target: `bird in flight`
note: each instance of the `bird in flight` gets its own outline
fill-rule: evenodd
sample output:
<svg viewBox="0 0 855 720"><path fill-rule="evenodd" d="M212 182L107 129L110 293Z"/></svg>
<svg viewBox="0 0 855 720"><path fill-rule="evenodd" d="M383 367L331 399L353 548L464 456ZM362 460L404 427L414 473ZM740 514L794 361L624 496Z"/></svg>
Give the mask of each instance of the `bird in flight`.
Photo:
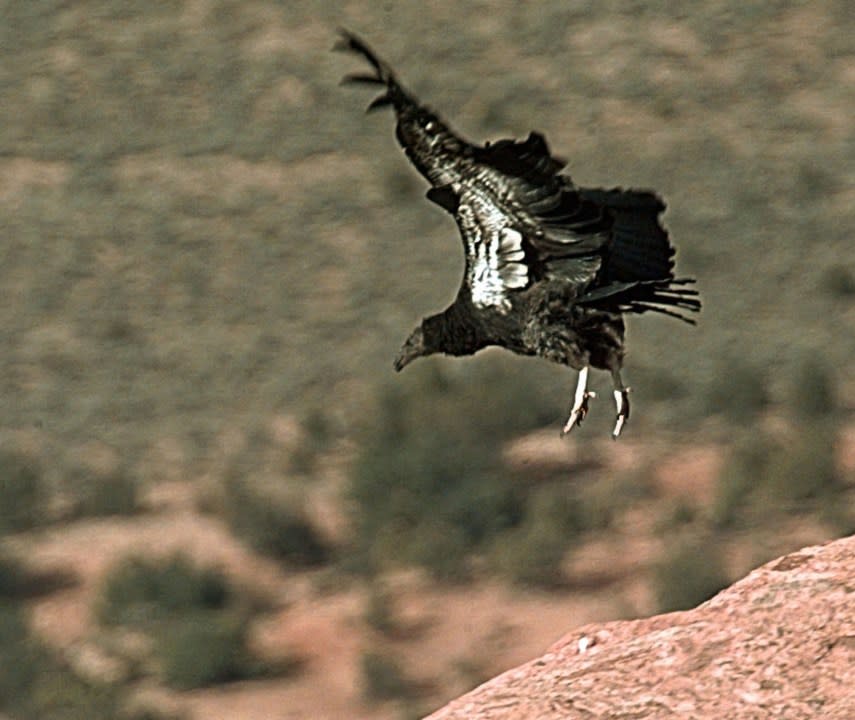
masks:
<svg viewBox="0 0 855 720"><path fill-rule="evenodd" d="M583 422L595 393L587 389L589 367L608 371L613 379L616 416L613 437L617 439L630 415L629 390L620 378L625 349L624 314L653 311L695 323L681 311L698 312L701 304L691 278L674 277L674 249L658 218L666 205L650 191L578 188L563 170L565 162L551 155L544 137L534 131L523 141L504 139L479 145L467 142L401 85L391 68L355 35L342 29L336 49L356 53L369 63L370 71L347 75L342 82L379 87L382 92L368 105L368 111L389 106L395 111L397 140L414 166L431 185L426 197L455 217L463 242L465 254L464 280L454 301L445 311L424 318L405 342L393 366L399 371L416 358L433 354L470 355L487 346L500 346L521 355L538 356L580 371L564 435Z"/></svg>

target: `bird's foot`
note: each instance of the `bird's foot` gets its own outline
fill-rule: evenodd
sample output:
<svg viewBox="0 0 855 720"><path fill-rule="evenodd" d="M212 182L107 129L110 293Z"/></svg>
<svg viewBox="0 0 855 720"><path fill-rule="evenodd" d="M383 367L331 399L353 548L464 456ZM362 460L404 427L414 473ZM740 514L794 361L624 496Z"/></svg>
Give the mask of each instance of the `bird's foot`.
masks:
<svg viewBox="0 0 855 720"><path fill-rule="evenodd" d="M570 432L575 426L580 425L586 416L588 411L588 399L596 397L595 393L587 390L587 381L589 369L586 365L579 372L577 384L574 395L574 402L568 419L563 428L561 433L562 437Z"/></svg>
<svg viewBox="0 0 855 720"><path fill-rule="evenodd" d="M588 413L588 400L596 397L596 392L592 391L584 391L579 399L578 396L570 413L569 417L562 430L561 435L563 436L567 434L576 426L580 426Z"/></svg>
<svg viewBox="0 0 855 720"><path fill-rule="evenodd" d="M619 390L617 388L614 392L614 396L617 409L617 414L615 426L612 435L613 439L617 440L622 430L630 415L630 409L629 396L630 388L624 388Z"/></svg>

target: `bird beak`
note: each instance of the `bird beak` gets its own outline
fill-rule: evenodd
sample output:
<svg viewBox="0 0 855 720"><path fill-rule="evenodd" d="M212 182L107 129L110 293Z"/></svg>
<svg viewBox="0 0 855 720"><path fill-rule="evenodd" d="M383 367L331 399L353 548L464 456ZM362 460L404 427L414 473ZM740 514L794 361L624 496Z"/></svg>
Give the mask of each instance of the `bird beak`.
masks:
<svg viewBox="0 0 855 720"><path fill-rule="evenodd" d="M394 368L396 372L400 372L406 365L411 360L405 357L404 352L400 352L396 357L394 361Z"/></svg>
<svg viewBox="0 0 855 720"><path fill-rule="evenodd" d="M394 368L398 373L413 360L425 354L423 333L420 326L411 334L402 347L394 362Z"/></svg>

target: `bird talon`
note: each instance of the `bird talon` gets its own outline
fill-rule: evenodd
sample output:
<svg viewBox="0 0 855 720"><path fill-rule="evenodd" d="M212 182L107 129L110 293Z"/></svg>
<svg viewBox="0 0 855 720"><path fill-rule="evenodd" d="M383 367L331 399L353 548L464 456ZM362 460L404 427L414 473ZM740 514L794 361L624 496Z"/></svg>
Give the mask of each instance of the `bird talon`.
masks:
<svg viewBox="0 0 855 720"><path fill-rule="evenodd" d="M617 440L620 435L625 424L629 418L630 414L630 406L628 396L630 389L628 388L613 391L617 408L617 415L614 429L612 435L613 439Z"/></svg>
<svg viewBox="0 0 855 720"><path fill-rule="evenodd" d="M561 432L562 437L570 433L573 428L581 425L588 413L588 398L594 397L594 395L586 393L583 400L583 404L577 408L572 408L570 415Z"/></svg>
<svg viewBox="0 0 855 720"><path fill-rule="evenodd" d="M566 435L576 426L580 426L588 413L588 404L589 400L596 397L596 392L587 390L588 367L586 366L580 370L576 389L574 395L574 402L568 419L561 432L562 437Z"/></svg>

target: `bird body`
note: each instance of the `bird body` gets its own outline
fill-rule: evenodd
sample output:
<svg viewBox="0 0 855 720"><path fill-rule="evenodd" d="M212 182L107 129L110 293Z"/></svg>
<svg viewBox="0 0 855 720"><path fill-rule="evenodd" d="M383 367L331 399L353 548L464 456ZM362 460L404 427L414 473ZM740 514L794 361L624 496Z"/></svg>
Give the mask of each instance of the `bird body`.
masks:
<svg viewBox="0 0 855 720"><path fill-rule="evenodd" d="M698 311L700 303L689 279L676 279L673 273L674 249L658 220L665 204L651 191L578 189L564 172L565 162L551 155L544 137L534 131L524 141L502 140L480 146L465 141L403 88L390 68L357 36L344 31L338 48L357 53L370 62L374 73L349 75L344 81L384 87L368 110L391 105L397 117L396 136L409 159L431 185L426 196L454 217L463 240L466 263L463 280L455 301L445 311L425 318L407 339L394 364L398 371L416 358L438 352L464 356L494 344L519 354L536 356L580 370L580 380L565 433L580 423L587 412L587 367L608 370L613 376L618 414L615 438L629 415L628 391L619 379L624 355L624 313L659 312L692 322L678 310Z"/></svg>

